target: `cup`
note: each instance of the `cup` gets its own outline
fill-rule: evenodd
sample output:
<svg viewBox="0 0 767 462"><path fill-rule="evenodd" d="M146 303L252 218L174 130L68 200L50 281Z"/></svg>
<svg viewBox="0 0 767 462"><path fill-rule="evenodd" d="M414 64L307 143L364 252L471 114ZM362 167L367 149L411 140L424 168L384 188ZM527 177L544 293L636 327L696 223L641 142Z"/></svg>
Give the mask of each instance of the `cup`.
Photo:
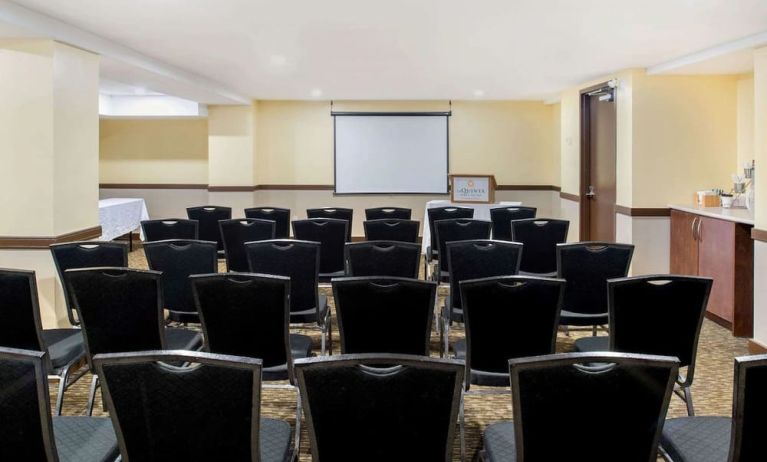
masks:
<svg viewBox="0 0 767 462"><path fill-rule="evenodd" d="M733 196L720 196L722 209L723 208L731 208L733 204Z"/></svg>

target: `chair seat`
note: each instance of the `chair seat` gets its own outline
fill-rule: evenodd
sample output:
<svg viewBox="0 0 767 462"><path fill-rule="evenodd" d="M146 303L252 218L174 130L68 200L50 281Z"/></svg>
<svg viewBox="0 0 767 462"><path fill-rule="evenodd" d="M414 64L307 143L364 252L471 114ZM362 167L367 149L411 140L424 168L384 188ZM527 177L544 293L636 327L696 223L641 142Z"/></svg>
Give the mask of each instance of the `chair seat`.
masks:
<svg viewBox="0 0 767 462"><path fill-rule="evenodd" d="M283 462L287 460L291 447L291 426L286 422L281 420L269 419L260 419L260 433L259 437L261 462Z"/></svg>
<svg viewBox="0 0 767 462"><path fill-rule="evenodd" d="M516 449L514 433L514 425L512 421L503 421L491 425L486 428L482 437L485 456L484 460L490 462L508 462L516 460Z"/></svg>
<svg viewBox="0 0 767 462"><path fill-rule="evenodd" d="M76 359L84 357L85 353L84 345L84 341L81 329L69 328L63 329L47 329L42 331L42 338L50 358L53 371L52 372L56 373Z"/></svg>
<svg viewBox="0 0 767 462"><path fill-rule="evenodd" d="M508 372L503 372L503 373L479 370L472 368L471 373L471 384L481 385L482 386L498 386L496 387L510 386L510 376ZM456 358L465 360L467 352L467 348L466 339L455 341L454 350Z"/></svg>
<svg viewBox="0 0 767 462"><path fill-rule="evenodd" d="M168 319L174 322L186 324L188 323L199 324L201 323L200 318L198 312L191 312L177 311L169 310L168 315Z"/></svg>
<svg viewBox="0 0 767 462"><path fill-rule="evenodd" d="M202 335L198 332L181 328L165 328L166 344L166 349L171 350L188 350L192 351L199 350L202 346Z"/></svg>
<svg viewBox="0 0 767 462"><path fill-rule="evenodd" d="M599 352L610 351L609 346L609 336L592 336L590 337L586 337L580 338L575 341L575 351L580 352Z"/></svg>
<svg viewBox="0 0 767 462"><path fill-rule="evenodd" d="M560 315L559 324L562 325L585 326L604 325L608 323L608 314L604 313L590 314L574 312L562 309Z"/></svg>
<svg viewBox="0 0 767 462"><path fill-rule="evenodd" d="M728 460L731 432L731 419L727 417L685 417L666 420L663 428L660 445L664 448L674 462L724 462Z"/></svg>
<svg viewBox="0 0 767 462"><path fill-rule="evenodd" d="M311 309L300 311L291 311L290 316L290 323L297 323L301 324L306 323L314 323L318 322L317 308L311 308ZM319 318L324 319L328 309L327 297L321 293L318 298L320 311Z"/></svg>
<svg viewBox="0 0 767 462"><path fill-rule="evenodd" d="M116 436L110 419L105 417L69 416L65 417L53 416L53 423L54 436L60 462L75 462L88 461L99 462L114 461L119 455Z"/></svg>

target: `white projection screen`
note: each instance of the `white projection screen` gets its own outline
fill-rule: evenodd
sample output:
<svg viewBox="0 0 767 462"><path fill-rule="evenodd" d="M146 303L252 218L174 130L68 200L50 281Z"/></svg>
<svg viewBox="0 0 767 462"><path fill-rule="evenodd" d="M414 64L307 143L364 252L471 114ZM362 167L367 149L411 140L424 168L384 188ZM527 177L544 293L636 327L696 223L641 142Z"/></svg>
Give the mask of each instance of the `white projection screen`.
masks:
<svg viewBox="0 0 767 462"><path fill-rule="evenodd" d="M335 193L340 194L446 194L448 190L448 113L442 113L360 113L340 115L336 113L334 117L335 159Z"/></svg>

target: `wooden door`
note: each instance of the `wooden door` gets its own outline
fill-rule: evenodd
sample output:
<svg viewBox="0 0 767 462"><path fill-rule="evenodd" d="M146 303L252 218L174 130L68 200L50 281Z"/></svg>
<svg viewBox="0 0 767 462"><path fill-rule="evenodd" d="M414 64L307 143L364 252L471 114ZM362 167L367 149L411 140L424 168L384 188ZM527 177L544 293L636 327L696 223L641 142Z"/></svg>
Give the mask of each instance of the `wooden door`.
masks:
<svg viewBox="0 0 767 462"><path fill-rule="evenodd" d="M587 125L584 129L584 148L586 149L584 166L588 170L583 173L585 194L586 224L582 228L585 233L581 240L608 241L615 241L616 170L616 113L612 89L608 89L601 93L583 95L584 99L582 109L588 113L582 118Z"/></svg>
<svg viewBox="0 0 767 462"><path fill-rule="evenodd" d="M730 324L733 323L735 282L734 278L735 258L735 223L706 217L698 217L701 221L697 235L699 249L698 262L698 272L700 276L713 278L713 284L708 303L707 311Z"/></svg>
<svg viewBox="0 0 767 462"><path fill-rule="evenodd" d="M680 275L698 275L698 242L695 237L697 222L700 216L676 210L671 210L670 255L670 273Z"/></svg>

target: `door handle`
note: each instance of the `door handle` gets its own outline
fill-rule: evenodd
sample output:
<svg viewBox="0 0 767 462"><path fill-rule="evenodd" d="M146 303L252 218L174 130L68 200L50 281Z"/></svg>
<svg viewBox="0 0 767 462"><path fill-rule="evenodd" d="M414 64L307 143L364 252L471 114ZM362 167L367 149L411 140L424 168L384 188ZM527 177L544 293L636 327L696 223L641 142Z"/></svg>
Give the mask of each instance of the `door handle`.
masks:
<svg viewBox="0 0 767 462"><path fill-rule="evenodd" d="M595 190L593 185L590 185L586 194L585 193L586 197L592 198L595 197Z"/></svg>
<svg viewBox="0 0 767 462"><path fill-rule="evenodd" d="M696 226L697 221L699 220L699 217L694 217L693 221L691 224L691 229L692 237L694 241L697 241Z"/></svg>
<svg viewBox="0 0 767 462"><path fill-rule="evenodd" d="M698 219L697 233L697 237L698 241L702 241L702 219L700 216Z"/></svg>

